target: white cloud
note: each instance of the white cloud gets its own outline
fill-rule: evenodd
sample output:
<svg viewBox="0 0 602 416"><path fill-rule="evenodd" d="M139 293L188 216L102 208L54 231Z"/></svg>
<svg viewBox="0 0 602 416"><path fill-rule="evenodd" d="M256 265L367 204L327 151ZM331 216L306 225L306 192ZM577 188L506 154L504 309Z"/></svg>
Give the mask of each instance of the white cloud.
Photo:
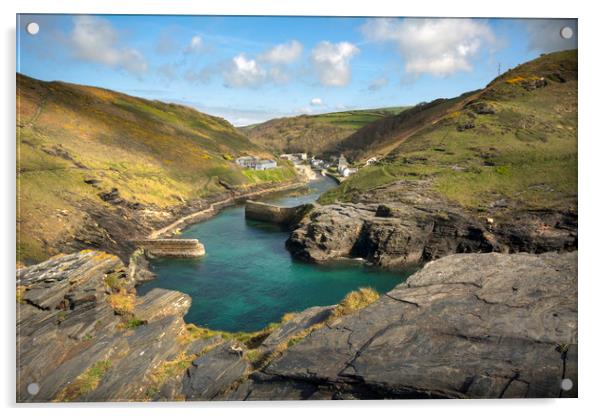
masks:
<svg viewBox="0 0 602 416"><path fill-rule="evenodd" d="M260 55L258 59L264 61L274 64L289 64L295 61L300 57L303 50L302 44L295 40L293 40L287 43L279 44L271 48Z"/></svg>
<svg viewBox="0 0 602 416"><path fill-rule="evenodd" d="M74 19L74 27L70 37L70 43L72 47L74 56L79 59L102 64L114 68L123 69L137 75L141 75L148 70L148 65L143 55L136 49L119 46L119 35L108 20L102 18L91 16L76 16Z"/></svg>
<svg viewBox="0 0 602 416"><path fill-rule="evenodd" d="M577 48L577 23L576 19L521 19L521 22L526 26L529 37L529 49L540 52L550 52ZM574 36L570 39L565 39L561 37L560 32L563 27L571 27Z"/></svg>
<svg viewBox="0 0 602 416"><path fill-rule="evenodd" d="M317 72L320 81L323 85L330 86L344 86L349 83L351 76L350 61L360 50L354 45L348 42L342 42L334 44L326 41L322 41L311 51L311 60Z"/></svg>
<svg viewBox="0 0 602 416"><path fill-rule="evenodd" d="M229 87L251 87L261 85L266 79L266 71L253 59L249 59L243 54L239 54L233 58L223 74L225 85Z"/></svg>
<svg viewBox="0 0 602 416"><path fill-rule="evenodd" d="M389 81L387 77L386 76L382 76L372 80L368 87L368 90L372 91L376 91L388 85Z"/></svg>
<svg viewBox="0 0 602 416"><path fill-rule="evenodd" d="M204 48L204 43L202 38L200 35L196 35L191 38L191 39L188 45L185 50L185 53L193 54L197 54L203 52Z"/></svg>
<svg viewBox="0 0 602 416"><path fill-rule="evenodd" d="M248 57L244 54L240 54L234 57L231 61L227 63L222 71L225 85L229 87L256 87L270 82L276 84L287 84L290 80L290 73L291 69L289 65L299 58L303 49L302 44L294 40L287 43L277 45L269 49L256 57Z"/></svg>
<svg viewBox="0 0 602 416"><path fill-rule="evenodd" d="M273 82L277 84L285 84L289 82L290 80L290 76L287 70L279 66L274 66L269 69L269 79Z"/></svg>
<svg viewBox="0 0 602 416"><path fill-rule="evenodd" d="M310 100L310 105L313 106L322 106L323 104L323 100L320 98L314 98Z"/></svg>
<svg viewBox="0 0 602 416"><path fill-rule="evenodd" d="M439 76L447 76L459 71L467 71L472 69L471 59L475 57L482 48L488 45L494 45L496 41L494 34L486 22L472 19L463 19L447 18L439 19L407 18L403 19L385 18L374 18L368 20L361 28L364 35L368 40L379 42L390 42L396 45L405 62L405 71L412 75L428 74Z"/></svg>

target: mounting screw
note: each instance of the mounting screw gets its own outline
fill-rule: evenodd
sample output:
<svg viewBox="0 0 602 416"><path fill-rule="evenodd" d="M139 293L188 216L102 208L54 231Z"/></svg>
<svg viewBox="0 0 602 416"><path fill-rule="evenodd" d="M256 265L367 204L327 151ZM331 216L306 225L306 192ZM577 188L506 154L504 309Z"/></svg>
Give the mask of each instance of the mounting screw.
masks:
<svg viewBox="0 0 602 416"><path fill-rule="evenodd" d="M26 31L31 35L36 35L39 31L40 27L39 26L36 22L31 22L26 25Z"/></svg>

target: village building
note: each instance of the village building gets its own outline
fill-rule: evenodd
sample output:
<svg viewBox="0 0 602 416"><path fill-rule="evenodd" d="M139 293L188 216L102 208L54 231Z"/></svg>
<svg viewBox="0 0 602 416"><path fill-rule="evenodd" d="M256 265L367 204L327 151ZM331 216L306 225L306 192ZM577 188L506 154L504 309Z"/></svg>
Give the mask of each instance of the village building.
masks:
<svg viewBox="0 0 602 416"><path fill-rule="evenodd" d="M348 163L344 155L341 154L338 160L338 163L337 170L340 175L343 175L343 171L348 167Z"/></svg>
<svg viewBox="0 0 602 416"><path fill-rule="evenodd" d="M242 156L235 160L236 164L244 168L258 170L263 170L272 169L277 167L276 161L269 159L260 159L256 157L252 156Z"/></svg>
<svg viewBox="0 0 602 416"><path fill-rule="evenodd" d="M378 158L376 157L372 157L365 161L365 166L368 166L373 164L377 162L378 160Z"/></svg>
<svg viewBox="0 0 602 416"><path fill-rule="evenodd" d="M291 153L287 154L281 154L279 158L284 159L291 161L295 164L299 164L302 162L307 160L307 153Z"/></svg>
<svg viewBox="0 0 602 416"><path fill-rule="evenodd" d="M244 168L254 168L257 159L255 157L251 156L244 156L237 158L235 161L238 165Z"/></svg>
<svg viewBox="0 0 602 416"><path fill-rule="evenodd" d="M348 177L353 174L357 172L359 170L356 168L352 168L346 167L342 170L341 175L344 177Z"/></svg>
<svg viewBox="0 0 602 416"><path fill-rule="evenodd" d="M359 170L356 168L351 168L348 163L348 162L344 155L341 154L338 160L337 172L342 176L344 177L348 177L353 174L357 172Z"/></svg>
<svg viewBox="0 0 602 416"><path fill-rule="evenodd" d="M312 168L316 169L320 169L325 167L325 163L323 160L315 158L311 157L313 158L310 161Z"/></svg>
<svg viewBox="0 0 602 416"><path fill-rule="evenodd" d="M257 170L265 170L272 169L277 167L277 165L276 161L269 159L262 159L264 160L259 160L255 165L254 169Z"/></svg>

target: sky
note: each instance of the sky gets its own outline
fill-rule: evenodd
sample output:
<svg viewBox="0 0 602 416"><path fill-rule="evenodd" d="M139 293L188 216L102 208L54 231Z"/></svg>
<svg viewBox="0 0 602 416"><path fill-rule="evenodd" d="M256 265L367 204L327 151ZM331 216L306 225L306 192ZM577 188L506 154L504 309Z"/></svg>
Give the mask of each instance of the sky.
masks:
<svg viewBox="0 0 602 416"><path fill-rule="evenodd" d="M278 117L358 109L411 105L439 98L446 98L483 87L498 74L544 53L577 48L577 21L573 19L468 19L406 18L283 17L98 15L39 15L23 14L17 16L17 71L35 78L48 81L57 80L106 88L141 97L188 105L200 111L225 118L238 127ZM560 33L563 27L570 27L574 33L572 39L563 39ZM39 32L33 36L27 32L27 25L32 22L39 24Z"/></svg>

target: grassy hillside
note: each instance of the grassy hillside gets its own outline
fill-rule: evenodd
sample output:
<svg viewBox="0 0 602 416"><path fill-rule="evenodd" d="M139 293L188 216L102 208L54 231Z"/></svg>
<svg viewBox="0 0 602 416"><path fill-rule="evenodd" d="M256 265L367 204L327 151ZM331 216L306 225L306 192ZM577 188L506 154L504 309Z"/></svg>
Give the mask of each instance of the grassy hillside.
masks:
<svg viewBox="0 0 602 416"><path fill-rule="evenodd" d="M322 197L321 202L351 201L368 191L403 179L408 180L425 179L430 182L432 191L466 208L484 211L495 205L522 207L528 209L576 209L577 195L577 50L547 54L513 69L493 80L485 89L450 100L436 101L427 105L430 117L405 118L406 113L368 125L358 132L366 142L378 143L378 150L385 151L386 156L379 164L361 169L359 173ZM384 135L379 135L379 130L386 122L393 127ZM370 156L369 152L359 153L360 157ZM349 142L356 140L356 136L350 136Z"/></svg>
<svg viewBox="0 0 602 416"><path fill-rule="evenodd" d="M344 153L352 160L364 160L375 156L381 157L399 145L400 141L420 130L426 125L437 121L451 110L457 107L474 93L467 93L452 99L438 99L428 103L422 103L397 114L392 114L373 121L339 142L336 148L338 152Z"/></svg>
<svg viewBox="0 0 602 416"><path fill-rule="evenodd" d="M58 82L42 82L17 73L18 203L18 260L28 262L41 260L56 251L56 242L75 236L86 218L86 207L113 210L112 205L100 198L100 194L117 187L121 199L157 210L166 210L186 200L203 197L224 191L223 182L239 188L268 181L285 181L295 178L293 167L283 166L269 176L253 176L240 169L232 160L239 154L269 155L223 119L210 116L184 106L141 99L107 90Z"/></svg>
<svg viewBox="0 0 602 416"><path fill-rule="evenodd" d="M381 109L359 110L330 113L315 115L306 115L270 120L264 123L244 127L240 128L252 141L278 153L297 152L308 152L314 154L320 154L334 152L338 143L365 125L387 116L400 113L408 107L391 107Z"/></svg>

